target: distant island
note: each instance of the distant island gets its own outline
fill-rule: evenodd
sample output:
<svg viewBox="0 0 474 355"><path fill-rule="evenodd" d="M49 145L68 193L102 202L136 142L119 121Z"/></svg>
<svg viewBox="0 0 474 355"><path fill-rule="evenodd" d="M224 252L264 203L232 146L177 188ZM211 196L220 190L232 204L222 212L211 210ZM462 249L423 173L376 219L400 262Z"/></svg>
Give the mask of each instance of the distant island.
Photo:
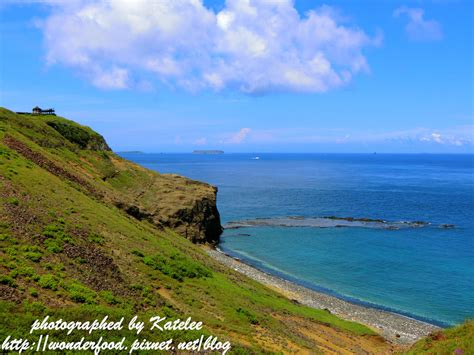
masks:
<svg viewBox="0 0 474 355"><path fill-rule="evenodd" d="M220 150L195 150L194 149L193 154L224 154L224 151Z"/></svg>

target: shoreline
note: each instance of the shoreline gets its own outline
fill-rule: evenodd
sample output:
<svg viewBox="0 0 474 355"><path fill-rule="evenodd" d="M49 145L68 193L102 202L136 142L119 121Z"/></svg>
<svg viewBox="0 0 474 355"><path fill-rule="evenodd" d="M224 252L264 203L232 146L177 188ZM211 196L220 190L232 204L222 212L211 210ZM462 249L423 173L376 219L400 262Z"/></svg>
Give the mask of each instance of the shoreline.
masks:
<svg viewBox="0 0 474 355"><path fill-rule="evenodd" d="M442 330L440 327L399 314L350 302L324 293L313 290L260 270L243 262L239 259L232 257L217 249L209 249L205 252L216 260L238 272L275 290L292 300L294 300L306 306L318 309L326 309L343 319L360 323L365 325L374 330L389 341L398 344L407 345L411 344L435 331Z"/></svg>

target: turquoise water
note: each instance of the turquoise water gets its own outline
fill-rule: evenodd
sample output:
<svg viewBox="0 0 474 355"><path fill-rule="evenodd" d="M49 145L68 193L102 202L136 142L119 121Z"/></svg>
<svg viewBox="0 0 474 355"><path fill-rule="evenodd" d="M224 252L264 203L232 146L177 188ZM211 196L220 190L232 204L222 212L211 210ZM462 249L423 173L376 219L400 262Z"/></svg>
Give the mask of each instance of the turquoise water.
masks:
<svg viewBox="0 0 474 355"><path fill-rule="evenodd" d="M258 160L251 154L198 155L186 154L122 154L127 158L156 171L177 173L219 186L218 205L224 225L229 222L291 216L306 218L329 216L381 219L392 222L407 221L422 221L430 223L424 227L395 229L351 227L337 228L263 226L259 225L235 229L226 229L221 239L220 248L259 267L309 287L359 302L370 304L443 325L456 324L474 315L474 155L387 155L299 154L258 154ZM455 228L441 228L442 224L453 224Z"/></svg>

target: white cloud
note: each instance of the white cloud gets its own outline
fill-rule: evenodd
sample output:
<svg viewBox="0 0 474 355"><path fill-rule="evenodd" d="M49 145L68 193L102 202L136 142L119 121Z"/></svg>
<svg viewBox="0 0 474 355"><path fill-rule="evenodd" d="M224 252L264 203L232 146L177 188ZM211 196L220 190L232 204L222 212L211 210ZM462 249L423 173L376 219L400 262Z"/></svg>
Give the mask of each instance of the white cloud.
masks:
<svg viewBox="0 0 474 355"><path fill-rule="evenodd" d="M301 16L294 7L292 0L227 0L221 11L215 12L203 4L202 0L137 0L131 1L117 0L73 1L52 2L52 13L40 24L43 30L48 64L59 64L76 69L95 85L104 88L114 88L135 87L136 83L152 77L164 83L194 91L202 89L224 90L231 89L249 93L259 93L273 91L322 92L345 85L350 82L355 74L368 70L367 61L362 51L365 47L380 44L381 36L371 37L355 26L348 25L334 10L327 6L314 9Z"/></svg>
<svg viewBox="0 0 474 355"><path fill-rule="evenodd" d="M433 133L423 136L419 139L421 142L434 143L445 145L449 145L462 146L466 145L473 144L473 140L472 137L466 136L454 135L449 133L445 134L441 134L437 132L433 132Z"/></svg>
<svg viewBox="0 0 474 355"><path fill-rule="evenodd" d="M99 68L91 71L90 76L93 83L95 85L98 87L107 89L110 88L115 88L122 89L128 87L128 72L126 69L115 67L113 67L108 70L104 70Z"/></svg>
<svg viewBox="0 0 474 355"><path fill-rule="evenodd" d="M233 134L229 137L228 138L221 141L221 143L230 144L240 144L245 141L248 135L250 134L251 130L250 128L241 128L237 133Z"/></svg>
<svg viewBox="0 0 474 355"><path fill-rule="evenodd" d="M315 130L290 128L259 131L261 130L252 131L252 142L275 144L283 143L288 144L360 144L387 143L396 144L400 143L412 145L419 144L431 144L449 146L474 146L474 125L447 128L442 130L435 130L428 128L418 128L395 131L377 131L365 130L345 132L345 130L323 130L319 129Z"/></svg>
<svg viewBox="0 0 474 355"><path fill-rule="evenodd" d="M423 41L439 40L443 38L443 34L441 26L437 21L433 20L424 20L424 10L420 8L410 8L403 5L394 11L394 16L397 17L404 15L408 18L408 22L405 27L405 30L409 37L414 40Z"/></svg>

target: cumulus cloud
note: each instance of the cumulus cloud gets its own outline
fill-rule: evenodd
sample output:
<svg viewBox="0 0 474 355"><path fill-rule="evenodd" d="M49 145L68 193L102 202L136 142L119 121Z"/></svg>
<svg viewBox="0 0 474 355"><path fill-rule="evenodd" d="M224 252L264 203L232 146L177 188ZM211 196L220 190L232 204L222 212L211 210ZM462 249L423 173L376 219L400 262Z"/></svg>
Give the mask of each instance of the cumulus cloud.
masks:
<svg viewBox="0 0 474 355"><path fill-rule="evenodd" d="M424 10L420 8L410 8L403 5L394 11L394 16L399 17L403 15L408 18L408 22L405 27L406 34L413 40L424 41L438 40L442 39L443 35L441 25L437 21L433 20L428 20L424 19Z"/></svg>
<svg viewBox="0 0 474 355"><path fill-rule="evenodd" d="M91 69L91 79L94 85L101 88L117 88L122 89L128 87L128 70L121 68L113 67L106 70L97 69L93 70Z"/></svg>
<svg viewBox="0 0 474 355"><path fill-rule="evenodd" d="M371 37L358 27L348 24L332 8L325 6L313 9L302 15L297 12L292 0L228 0L220 11L216 12L205 6L201 0L137 0L133 1L115 0L77 0L73 1L52 2L52 12L41 24L44 34L47 63L59 64L76 69L96 86L104 88L116 88L135 87L137 82L147 81L153 78L168 85L181 87L193 91L204 89L221 90L229 89L249 93L262 93L271 91L322 92L348 84L355 74L369 70L363 49L380 43L381 35Z"/></svg>

